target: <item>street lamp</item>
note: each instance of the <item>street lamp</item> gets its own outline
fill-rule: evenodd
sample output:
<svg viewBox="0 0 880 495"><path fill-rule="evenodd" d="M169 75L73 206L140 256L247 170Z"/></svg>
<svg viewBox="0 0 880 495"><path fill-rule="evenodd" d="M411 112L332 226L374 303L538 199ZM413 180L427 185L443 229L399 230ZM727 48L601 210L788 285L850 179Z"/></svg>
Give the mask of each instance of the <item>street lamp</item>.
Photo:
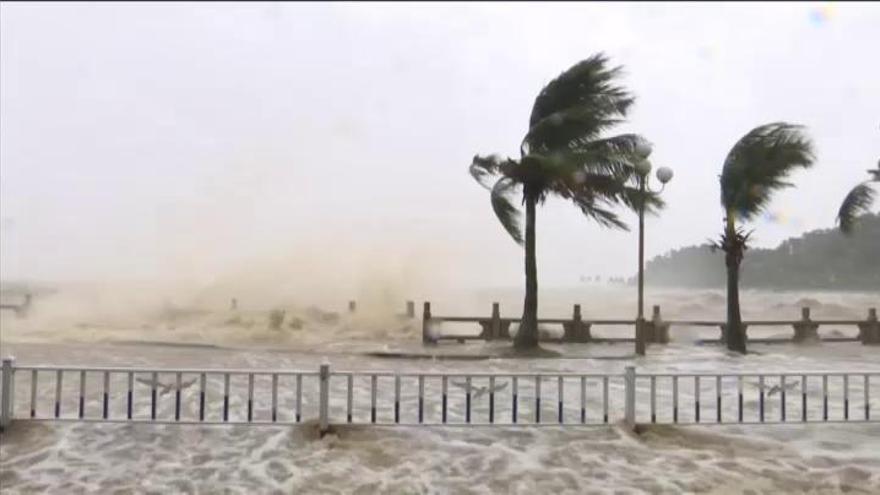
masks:
<svg viewBox="0 0 880 495"><path fill-rule="evenodd" d="M661 188L656 191L651 190L648 185L649 176L652 166L647 157L651 151L650 145L646 143L640 143L636 148L636 153L642 158L634 166L638 175L640 195L639 215L638 286L638 309L636 325L636 355L645 355L644 331L645 327L644 310L644 225L645 193L650 192L656 194L662 192L666 184L673 178L673 171L667 167L659 167L655 175L661 183Z"/></svg>

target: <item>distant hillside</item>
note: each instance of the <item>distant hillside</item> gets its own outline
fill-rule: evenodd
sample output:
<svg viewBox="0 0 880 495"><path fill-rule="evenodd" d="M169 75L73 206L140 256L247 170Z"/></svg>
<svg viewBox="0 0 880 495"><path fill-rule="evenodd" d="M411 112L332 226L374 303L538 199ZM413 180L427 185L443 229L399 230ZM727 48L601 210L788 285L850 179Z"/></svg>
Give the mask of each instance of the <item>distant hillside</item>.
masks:
<svg viewBox="0 0 880 495"><path fill-rule="evenodd" d="M826 229L807 232L803 236L786 240L774 249L748 249L742 265L741 286L747 288L782 289L871 290L880 292L880 214L868 214L861 218L855 233L850 237L843 236L837 229ZM646 285L706 288L724 287L726 278L723 252L714 252L706 245L681 248L654 258L646 263Z"/></svg>

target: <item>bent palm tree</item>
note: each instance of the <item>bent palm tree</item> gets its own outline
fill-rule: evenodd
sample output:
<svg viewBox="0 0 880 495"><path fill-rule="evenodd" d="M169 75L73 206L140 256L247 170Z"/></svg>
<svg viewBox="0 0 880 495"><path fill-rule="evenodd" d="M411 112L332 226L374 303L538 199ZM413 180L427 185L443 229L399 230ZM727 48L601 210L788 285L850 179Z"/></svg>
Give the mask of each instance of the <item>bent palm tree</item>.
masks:
<svg viewBox="0 0 880 495"><path fill-rule="evenodd" d="M872 175L872 178L854 187L847 195L842 203L838 213L837 219L841 232L848 235L852 233L856 223L857 217L865 213L869 213L876 195L876 192L872 183L880 183L880 161L878 161L877 168L873 170L868 170L868 173Z"/></svg>
<svg viewBox="0 0 880 495"><path fill-rule="evenodd" d="M515 348L524 349L538 347L537 316L537 273L535 243L536 207L552 195L571 201L586 215L605 227L628 228L611 209L619 203L634 209L643 199L648 211L661 207L662 203L655 195L647 194L643 197L633 183L635 179L634 161L648 155L648 143L638 135L630 134L601 138L602 133L622 121L634 99L625 89L614 84L621 72L621 67L609 68L605 56L598 54L578 63L549 83L535 99L529 122L529 129L520 146L519 160L495 156L475 156L469 170L479 183L491 191L491 205L502 225L514 240L525 247L525 269L526 287L522 320L514 341ZM520 213L513 203L516 193L521 193L521 201L525 206L525 237L520 228Z"/></svg>
<svg viewBox="0 0 880 495"><path fill-rule="evenodd" d="M713 249L724 250L727 273L727 324L724 336L729 350L746 353L746 340L741 318L738 287L740 266L751 232L747 233L736 225L736 220L749 221L765 209L775 191L792 186L786 179L791 172L798 167L807 168L813 164L814 157L810 140L804 133L801 126L781 122L768 124L755 128L740 139L727 155L720 178L721 192L721 201L725 214L725 228L718 243L713 243Z"/></svg>

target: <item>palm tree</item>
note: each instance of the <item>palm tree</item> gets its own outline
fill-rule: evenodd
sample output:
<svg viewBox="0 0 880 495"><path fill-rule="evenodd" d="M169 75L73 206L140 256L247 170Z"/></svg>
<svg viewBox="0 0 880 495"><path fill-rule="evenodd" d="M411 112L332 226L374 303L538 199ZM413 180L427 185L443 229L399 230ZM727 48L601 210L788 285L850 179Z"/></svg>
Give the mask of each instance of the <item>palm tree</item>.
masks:
<svg viewBox="0 0 880 495"><path fill-rule="evenodd" d="M877 168L867 172L873 177L857 185L849 192L842 203L838 213L837 219L841 232L848 235L852 233L856 223L857 217L865 213L869 213L876 195L873 183L880 183L880 161L878 161Z"/></svg>
<svg viewBox="0 0 880 495"><path fill-rule="evenodd" d="M725 336L728 349L742 353L746 353L746 340L741 318L739 299L739 269L751 232L746 232L736 224L737 220L747 221L752 219L765 209L775 191L792 186L786 179L797 167L808 168L813 164L814 156L811 142L800 126L779 122L760 126L750 131L735 144L726 157L720 178L721 200L725 215L725 226L719 242L713 244L713 248L724 250L727 273L727 322Z"/></svg>
<svg viewBox="0 0 880 495"><path fill-rule="evenodd" d="M650 154L650 144L635 133L602 138L603 132L622 121L635 98L614 82L623 70L619 67L610 68L604 55L598 54L576 64L545 86L535 100L529 122L529 128L521 144L519 159L503 158L496 155L474 157L469 171L477 181L489 190L492 208L502 225L515 242L525 247L525 269L526 287L522 320L514 341L515 349L528 349L538 347L537 313L536 214L536 207L552 195L571 201L588 217L607 227L628 229L611 208L620 203L634 210L643 199L649 212L661 208L663 203L653 194L641 195L633 183L636 179L634 163ZM525 237L520 228L520 213L512 201L519 193L525 208Z"/></svg>

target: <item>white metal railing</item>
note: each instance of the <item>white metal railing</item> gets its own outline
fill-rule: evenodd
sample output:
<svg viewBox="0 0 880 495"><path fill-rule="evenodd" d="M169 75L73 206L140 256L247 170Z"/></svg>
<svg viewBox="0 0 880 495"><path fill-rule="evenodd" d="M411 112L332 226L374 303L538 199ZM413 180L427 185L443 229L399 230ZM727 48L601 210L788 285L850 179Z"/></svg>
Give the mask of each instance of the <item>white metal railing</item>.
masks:
<svg viewBox="0 0 880 495"><path fill-rule="evenodd" d="M880 371L828 371L745 373L636 373L635 367L627 367L624 373L503 373L356 371L331 371L329 363L316 370L180 369L97 367L19 366L9 357L2 362L0 422L4 427L14 420L47 420L213 424L296 424L308 419L317 420L322 432L337 424L364 424L394 426L489 426L601 425L622 420L629 428L639 424L745 424L811 422L878 422L871 414L873 397L880 397ZM30 405L24 413L16 414L16 405Z"/></svg>

